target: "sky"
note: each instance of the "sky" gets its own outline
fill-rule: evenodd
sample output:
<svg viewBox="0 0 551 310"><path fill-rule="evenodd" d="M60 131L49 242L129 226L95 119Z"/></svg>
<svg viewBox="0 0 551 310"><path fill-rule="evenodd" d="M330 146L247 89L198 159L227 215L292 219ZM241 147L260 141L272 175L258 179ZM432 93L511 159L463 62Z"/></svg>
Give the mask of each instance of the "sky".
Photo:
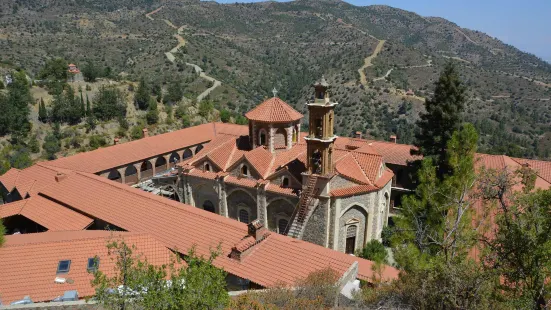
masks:
<svg viewBox="0 0 551 310"><path fill-rule="evenodd" d="M382 4L414 12L423 16L431 16L442 17L455 23L462 27L484 32L522 50L533 54L551 63L551 0L344 0L350 3L361 6L377 4ZM232 3L236 0L216 0L221 3ZM260 2L260 0L242 0L237 2Z"/></svg>

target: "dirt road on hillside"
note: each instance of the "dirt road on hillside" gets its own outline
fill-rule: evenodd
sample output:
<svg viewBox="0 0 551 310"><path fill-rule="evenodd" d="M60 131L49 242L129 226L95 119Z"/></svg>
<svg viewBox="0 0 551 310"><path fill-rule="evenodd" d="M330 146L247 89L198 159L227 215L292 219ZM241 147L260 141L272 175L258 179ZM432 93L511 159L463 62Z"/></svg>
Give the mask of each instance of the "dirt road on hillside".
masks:
<svg viewBox="0 0 551 310"><path fill-rule="evenodd" d="M364 61L364 65L359 69L358 68L358 72L360 75L360 83L364 85L365 86L367 86L367 80L365 72L365 69L373 65L372 61L379 53L382 49L383 46L386 41L387 40L379 40L379 42L371 56L366 57Z"/></svg>

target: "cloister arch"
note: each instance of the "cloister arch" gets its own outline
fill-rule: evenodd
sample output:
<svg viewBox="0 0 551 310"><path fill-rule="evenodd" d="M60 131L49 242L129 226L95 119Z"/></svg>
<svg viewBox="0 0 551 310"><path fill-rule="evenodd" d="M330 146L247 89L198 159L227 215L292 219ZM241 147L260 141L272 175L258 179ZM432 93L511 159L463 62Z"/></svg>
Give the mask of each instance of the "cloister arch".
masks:
<svg viewBox="0 0 551 310"><path fill-rule="evenodd" d="M202 208L204 210L212 213L216 213L216 209L214 205L210 200L207 200L203 203Z"/></svg>
<svg viewBox="0 0 551 310"><path fill-rule="evenodd" d="M191 158L193 156L193 152L189 149L185 149L183 153L183 159Z"/></svg>
<svg viewBox="0 0 551 310"><path fill-rule="evenodd" d="M120 174L118 170L114 169L110 171L108 175L108 179L111 180L115 181L122 182L121 174Z"/></svg>
<svg viewBox="0 0 551 310"><path fill-rule="evenodd" d="M174 164L180 161L180 156L177 152L173 152L170 157L169 159L169 163Z"/></svg>
<svg viewBox="0 0 551 310"><path fill-rule="evenodd" d="M198 145L195 150L195 154L196 154L204 148L203 145Z"/></svg>
<svg viewBox="0 0 551 310"><path fill-rule="evenodd" d="M158 168L156 167L166 168L166 160L162 155L158 157L157 158L155 161L155 167Z"/></svg>

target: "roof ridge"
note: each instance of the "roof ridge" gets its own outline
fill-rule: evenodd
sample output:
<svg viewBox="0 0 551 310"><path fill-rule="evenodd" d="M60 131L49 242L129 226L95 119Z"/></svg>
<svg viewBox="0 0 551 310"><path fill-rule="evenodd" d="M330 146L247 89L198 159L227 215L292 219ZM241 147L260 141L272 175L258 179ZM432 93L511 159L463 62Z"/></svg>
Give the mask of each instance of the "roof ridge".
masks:
<svg viewBox="0 0 551 310"><path fill-rule="evenodd" d="M351 154L353 159L360 168L360 170L362 174L365 178L367 180L367 184L373 185L373 181L377 181L375 180L371 181L365 172L362 166L354 155L356 153L353 153ZM369 155L371 154L367 154L365 155Z"/></svg>
<svg viewBox="0 0 551 310"><path fill-rule="evenodd" d="M188 204L182 204L182 207L173 205L169 203L166 203L172 201L165 198L164 199L168 201L165 201L156 198L160 196L153 195L134 188L115 182L109 180L93 174L78 172L75 173L80 175L96 182L110 186L123 191L130 192L136 190L135 194L138 194L140 197L160 203L168 207L178 210L182 210L185 212L190 212L190 208L199 209ZM215 221L219 224L224 225L235 228L239 222L233 223L233 219L231 224L226 221ZM203 214L196 212L195 215L203 218L210 221L213 221L213 219ZM230 219L228 218L220 217L223 219Z"/></svg>
<svg viewBox="0 0 551 310"><path fill-rule="evenodd" d="M232 161L233 157L234 156L237 149L237 147L234 147L231 152L227 159L225 164L222 170L222 171L226 172L229 167L230 162Z"/></svg>

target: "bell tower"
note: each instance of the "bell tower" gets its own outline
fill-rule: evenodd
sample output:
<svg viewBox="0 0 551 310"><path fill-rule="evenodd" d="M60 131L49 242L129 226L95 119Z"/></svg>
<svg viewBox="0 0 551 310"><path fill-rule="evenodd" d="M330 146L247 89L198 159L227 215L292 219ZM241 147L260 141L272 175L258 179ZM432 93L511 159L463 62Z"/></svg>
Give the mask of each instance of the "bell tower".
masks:
<svg viewBox="0 0 551 310"><path fill-rule="evenodd" d="M313 84L314 90L314 98L307 103L309 112L309 135L305 137L307 145L307 169L310 174L323 175L331 174L334 170L333 155L334 142L336 138L334 134L334 109L337 103L330 100L329 90L330 86L322 75L321 80Z"/></svg>

